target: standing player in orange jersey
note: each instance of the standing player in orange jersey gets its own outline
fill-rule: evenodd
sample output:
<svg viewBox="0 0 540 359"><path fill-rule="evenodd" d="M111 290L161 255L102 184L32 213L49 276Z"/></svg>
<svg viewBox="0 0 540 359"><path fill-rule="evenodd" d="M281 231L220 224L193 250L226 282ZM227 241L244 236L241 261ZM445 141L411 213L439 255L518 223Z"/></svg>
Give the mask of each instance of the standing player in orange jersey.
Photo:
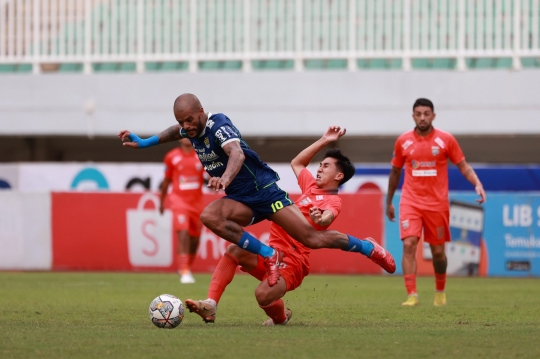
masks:
<svg viewBox="0 0 540 359"><path fill-rule="evenodd" d="M196 283L191 271L191 267L196 255L202 227L199 217L204 207L202 202L203 196L202 189L204 182L204 170L193 147L188 139L179 140L179 146L166 154L164 161L166 167L164 180L161 186L160 209L161 214L166 206L173 211L173 227L178 239L177 261L176 261L181 283ZM168 188L172 183L172 190L168 194Z"/></svg>
<svg viewBox="0 0 540 359"><path fill-rule="evenodd" d="M386 214L390 220L394 222L395 212L392 199L399 182L402 167L405 166L405 180L402 191L399 220L400 234L404 246L402 265L408 298L402 305L407 306L416 306L419 302L416 287L416 255L418 242L423 230L424 241L430 245L436 282L434 306L446 305L446 296L445 292L447 259L445 252L445 242L450 242L448 187L448 172L447 163L448 159L456 165L464 177L475 186L475 191L481 197L476 202L483 203L486 198L482 184L473 170L467 163L458 142L451 134L434 128L432 124L436 116L432 101L420 97L413 105L413 117L416 127L400 136L395 143L386 204Z"/></svg>
<svg viewBox="0 0 540 359"><path fill-rule="evenodd" d="M301 284L304 277L308 275L310 267L309 260L310 249L295 240L276 224L272 223L270 229L269 245L284 252L285 256L280 267L280 276L275 286L269 286L262 256L245 251L235 244L230 245L214 271L208 291L208 300L195 300L187 299L185 303L189 310L198 314L207 323L215 321L218 303L227 286L232 281L238 264L245 271L261 281L255 292L255 296L259 305L269 317L262 325L286 324L292 316L292 311L284 306L282 298L286 292L294 290ZM339 186L349 180L355 174L355 168L348 159L337 149L331 149L326 152L317 172L316 179L306 168L316 153L332 142L345 134L345 130L333 125L320 139L305 149L292 160L291 165L294 172L297 177L302 194L296 203L304 216L315 230L325 230L333 222L340 212L341 208L341 198L337 195ZM379 251L383 248L375 244L372 251Z"/></svg>

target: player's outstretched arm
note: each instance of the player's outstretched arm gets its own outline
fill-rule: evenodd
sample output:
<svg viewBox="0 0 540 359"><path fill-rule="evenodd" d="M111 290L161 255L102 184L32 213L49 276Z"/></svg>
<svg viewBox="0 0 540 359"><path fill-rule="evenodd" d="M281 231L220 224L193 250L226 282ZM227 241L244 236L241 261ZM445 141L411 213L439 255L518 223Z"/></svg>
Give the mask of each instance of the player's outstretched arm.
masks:
<svg viewBox="0 0 540 359"><path fill-rule="evenodd" d="M179 140L183 137L180 134L180 125L174 125L156 135L150 137L145 139L141 138L127 130L119 131L118 137L123 141L123 145L128 147L137 148L144 148L154 146L160 144L177 140Z"/></svg>
<svg viewBox="0 0 540 359"><path fill-rule="evenodd" d="M464 177L471 183L475 186L475 192L481 197L475 201L479 203L484 203L486 200L486 195L481 182L472 168L465 160L464 160L456 165Z"/></svg>
<svg viewBox="0 0 540 359"><path fill-rule="evenodd" d="M226 169L221 177L214 177L210 178L207 186L217 191L221 189L225 190L232 181L236 176L240 170L245 160L245 156L243 151L240 145L239 141L231 141L222 148L229 157Z"/></svg>
<svg viewBox="0 0 540 359"><path fill-rule="evenodd" d="M341 129L341 127L337 126L330 126L320 139L315 142L306 148L297 155L291 162L291 166L297 178L300 172L307 167L315 155L328 144L337 140L341 137L346 134L346 128Z"/></svg>
<svg viewBox="0 0 540 359"><path fill-rule="evenodd" d="M392 166L392 168L389 177L389 181L387 194L386 207L386 214L390 221L395 221L395 210L392 201L395 192L398 186L401 175L402 169L398 167Z"/></svg>

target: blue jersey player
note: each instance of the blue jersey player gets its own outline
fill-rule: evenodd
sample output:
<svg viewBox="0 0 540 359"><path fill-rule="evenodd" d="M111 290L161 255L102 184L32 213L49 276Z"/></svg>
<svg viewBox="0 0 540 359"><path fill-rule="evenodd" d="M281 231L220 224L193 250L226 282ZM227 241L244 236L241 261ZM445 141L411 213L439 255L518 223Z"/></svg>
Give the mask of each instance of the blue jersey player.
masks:
<svg viewBox="0 0 540 359"><path fill-rule="evenodd" d="M287 193L279 188L276 183L280 178L243 140L239 131L225 114L214 114L206 113L197 97L192 94L183 94L176 99L174 105L174 114L178 124L171 127L147 139L142 139L126 130L120 132L118 136L124 141L123 145L134 148L143 148L188 137L195 149L202 164L210 176L208 186L216 191L224 190L227 195L211 203L203 210L200 218L203 224L217 235L247 251L260 255L264 258L268 274L268 283L271 287L276 284L280 276L279 269L283 256L282 252L267 246L245 231L242 227L266 219L271 220L281 227L293 238L311 249L332 248L362 253L390 273L395 272L395 263L392 255L370 239L359 239L333 230L317 231L310 225L301 212L289 198ZM335 125L334 130L335 141L346 132ZM350 173L345 181L354 174ZM325 174L319 171L318 176Z"/></svg>

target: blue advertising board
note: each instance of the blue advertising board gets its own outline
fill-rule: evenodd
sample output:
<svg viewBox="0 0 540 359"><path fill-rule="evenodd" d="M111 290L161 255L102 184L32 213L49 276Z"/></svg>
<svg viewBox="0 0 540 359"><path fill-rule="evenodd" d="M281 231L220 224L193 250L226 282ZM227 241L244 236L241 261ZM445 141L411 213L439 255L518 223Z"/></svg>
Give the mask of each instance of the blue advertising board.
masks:
<svg viewBox="0 0 540 359"><path fill-rule="evenodd" d="M458 226L451 219L451 229L453 240L451 247L447 247L447 252L449 263L449 268L459 268L452 261L457 261L460 257L451 255L450 250L456 250L465 258L466 253L464 245L469 245L472 251L474 245L478 249L478 235L482 237L484 245L481 250L486 252L481 256L487 260L487 276L508 276L517 277L540 276L540 192L521 193L487 192L487 201L483 205L483 231L470 226ZM403 251L399 233L398 221L392 223L385 217L385 233L386 247L396 258L397 272L401 273L401 259ZM464 203L474 204L477 198L476 194L469 192L450 192L450 199ZM399 204L400 196L397 192L393 202L396 209L396 218L399 218ZM465 214L465 219L475 219L474 215ZM461 266L459 271L453 274L465 274ZM476 252L469 252L468 255L476 254ZM475 264L471 259L468 263Z"/></svg>

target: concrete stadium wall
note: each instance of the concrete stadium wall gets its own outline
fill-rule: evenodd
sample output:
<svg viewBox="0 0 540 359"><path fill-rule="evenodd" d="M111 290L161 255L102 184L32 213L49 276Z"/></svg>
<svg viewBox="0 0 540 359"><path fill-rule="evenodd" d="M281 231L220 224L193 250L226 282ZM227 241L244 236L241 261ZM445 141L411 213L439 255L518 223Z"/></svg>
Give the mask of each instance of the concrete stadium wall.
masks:
<svg viewBox="0 0 540 359"><path fill-rule="evenodd" d="M398 71L332 72L267 72L241 73L237 72L137 74L106 74L2 75L0 82L0 135L69 135L112 136L122 129L128 129L141 135L153 134L175 123L172 112L173 101L180 93L191 92L199 96L206 110L226 113L246 136L301 136L320 135L330 123L346 126L350 135L396 135L412 128L411 107L417 97L428 97L434 101L438 115L436 127L458 134L540 134L540 100L538 96L539 71L476 71L468 72Z"/></svg>

